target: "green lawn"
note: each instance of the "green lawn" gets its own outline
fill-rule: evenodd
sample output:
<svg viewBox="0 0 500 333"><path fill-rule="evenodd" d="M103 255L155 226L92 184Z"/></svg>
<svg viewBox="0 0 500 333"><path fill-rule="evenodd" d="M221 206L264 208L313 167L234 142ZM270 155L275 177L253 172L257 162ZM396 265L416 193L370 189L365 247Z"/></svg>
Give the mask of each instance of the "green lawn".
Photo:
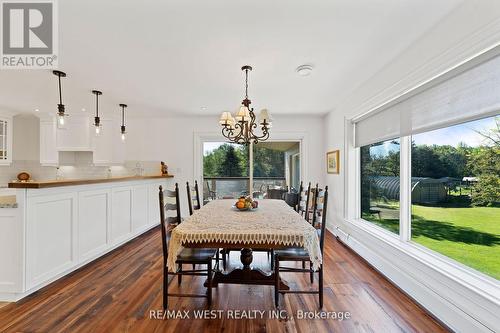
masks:
<svg viewBox="0 0 500 333"><path fill-rule="evenodd" d="M412 205L412 240L428 248L438 252L497 279L500 279L500 207L435 207ZM397 232L399 220L391 218L385 219L383 214L381 219L373 215L363 214L363 218L371 221L393 232Z"/></svg>

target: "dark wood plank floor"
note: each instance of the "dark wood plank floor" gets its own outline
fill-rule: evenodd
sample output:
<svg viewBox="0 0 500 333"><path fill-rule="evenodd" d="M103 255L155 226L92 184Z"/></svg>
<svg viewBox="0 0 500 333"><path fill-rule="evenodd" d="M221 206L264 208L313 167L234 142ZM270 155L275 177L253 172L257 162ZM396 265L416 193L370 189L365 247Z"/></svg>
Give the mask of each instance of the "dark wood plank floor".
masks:
<svg viewBox="0 0 500 333"><path fill-rule="evenodd" d="M295 318L272 319L266 314L263 318L240 320L228 318L226 311L220 319L173 319L163 320L150 318L150 310L161 310L162 261L160 232L157 228L79 270L20 301L0 308L0 332L231 332L442 332L446 331L422 309L356 255L336 240L331 234L327 235L325 250L325 302L324 311L349 311L352 318L341 321L330 319L300 320L296 316L297 310L317 310L317 297L310 295L287 295L281 299L281 308ZM212 309L231 310L274 310L272 287L260 286L220 285L214 292ZM205 309L205 299L170 298L170 309L187 310ZM170 285L172 291L204 292L202 277L185 277L180 288L175 280ZM299 275L287 273L284 277L292 287L309 288L308 274ZM255 254L254 264L268 269L265 253ZM239 263L238 254L233 253L230 261L235 264Z"/></svg>

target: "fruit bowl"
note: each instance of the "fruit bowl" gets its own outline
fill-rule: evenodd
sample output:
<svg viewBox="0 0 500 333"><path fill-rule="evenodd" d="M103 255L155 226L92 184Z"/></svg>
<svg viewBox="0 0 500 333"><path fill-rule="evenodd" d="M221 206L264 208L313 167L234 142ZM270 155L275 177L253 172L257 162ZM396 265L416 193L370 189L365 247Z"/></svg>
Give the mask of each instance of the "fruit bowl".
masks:
<svg viewBox="0 0 500 333"><path fill-rule="evenodd" d="M244 211L253 210L258 208L258 202L250 197L246 197L242 196L238 200L234 205L233 207L238 210L240 211Z"/></svg>

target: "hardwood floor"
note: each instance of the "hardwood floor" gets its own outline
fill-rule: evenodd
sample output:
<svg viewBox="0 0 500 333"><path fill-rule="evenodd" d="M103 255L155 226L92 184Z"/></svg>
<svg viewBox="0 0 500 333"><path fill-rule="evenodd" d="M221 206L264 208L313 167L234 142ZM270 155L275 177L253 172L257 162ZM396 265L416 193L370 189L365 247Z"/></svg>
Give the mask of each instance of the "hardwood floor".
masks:
<svg viewBox="0 0 500 333"><path fill-rule="evenodd" d="M273 288L265 286L221 285L214 290L212 309L226 311L217 319L150 319L151 310L161 310L162 261L160 231L156 228L98 260L20 301L0 308L0 332L217 332L437 332L447 331L424 311L360 258L328 234L325 246L325 300L324 311L349 311L352 318L343 320L325 319L306 320L297 318L297 310L316 311L318 306L317 297L310 295L287 295L281 298L281 308L295 318L275 319L269 317L269 311L275 310L273 303ZM191 298L170 298L169 310L189 310L192 318L195 310L205 310L206 300ZM204 277L184 277L182 285L178 287L177 281L172 281L170 287L173 292L177 289L190 292L204 292L202 285ZM230 310L266 310L263 318L241 320L229 318ZM284 277L292 287L308 288L308 274L296 274L285 273ZM255 254L254 264L268 269L265 253ZM232 252L231 264L239 264L238 253Z"/></svg>

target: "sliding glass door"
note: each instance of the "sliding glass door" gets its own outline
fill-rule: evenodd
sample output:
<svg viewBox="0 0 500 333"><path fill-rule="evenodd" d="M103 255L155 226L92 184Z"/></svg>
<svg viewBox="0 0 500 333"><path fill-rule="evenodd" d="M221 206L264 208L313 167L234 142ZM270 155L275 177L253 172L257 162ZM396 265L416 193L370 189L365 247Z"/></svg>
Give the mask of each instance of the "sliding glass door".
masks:
<svg viewBox="0 0 500 333"><path fill-rule="evenodd" d="M295 141L276 141L272 142L263 142L256 145L246 146L222 142L203 142L203 178L204 197L213 199L218 198L236 198L243 195L251 195L256 198L273 198L291 189L297 189L300 182L300 143Z"/></svg>

